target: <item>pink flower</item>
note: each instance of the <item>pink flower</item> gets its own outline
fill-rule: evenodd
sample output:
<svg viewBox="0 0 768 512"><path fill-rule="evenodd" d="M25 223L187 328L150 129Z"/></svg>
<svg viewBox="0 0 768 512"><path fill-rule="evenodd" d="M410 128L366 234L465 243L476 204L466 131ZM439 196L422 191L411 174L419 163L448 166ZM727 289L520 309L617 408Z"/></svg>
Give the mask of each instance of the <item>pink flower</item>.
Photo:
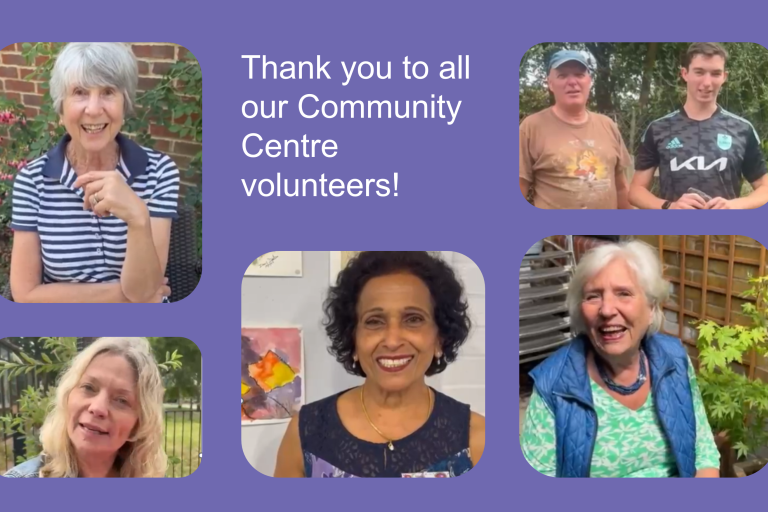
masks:
<svg viewBox="0 0 768 512"><path fill-rule="evenodd" d="M11 124L17 120L17 118L14 114L9 111L2 111L4 112L0 112L0 124Z"/></svg>

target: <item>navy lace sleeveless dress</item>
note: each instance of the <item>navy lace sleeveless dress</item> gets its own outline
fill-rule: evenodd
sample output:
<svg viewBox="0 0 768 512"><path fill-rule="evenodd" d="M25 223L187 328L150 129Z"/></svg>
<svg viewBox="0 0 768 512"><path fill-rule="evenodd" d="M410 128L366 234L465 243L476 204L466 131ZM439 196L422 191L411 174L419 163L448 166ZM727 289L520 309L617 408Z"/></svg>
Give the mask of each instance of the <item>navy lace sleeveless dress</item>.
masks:
<svg viewBox="0 0 768 512"><path fill-rule="evenodd" d="M302 407L299 416L299 428L306 477L455 477L472 469L469 446L470 407L439 392L434 391L435 400L432 413L425 424L409 436L393 442L394 450L389 450L387 443L373 443L359 439L350 434L343 425L337 411L337 400L345 391Z"/></svg>

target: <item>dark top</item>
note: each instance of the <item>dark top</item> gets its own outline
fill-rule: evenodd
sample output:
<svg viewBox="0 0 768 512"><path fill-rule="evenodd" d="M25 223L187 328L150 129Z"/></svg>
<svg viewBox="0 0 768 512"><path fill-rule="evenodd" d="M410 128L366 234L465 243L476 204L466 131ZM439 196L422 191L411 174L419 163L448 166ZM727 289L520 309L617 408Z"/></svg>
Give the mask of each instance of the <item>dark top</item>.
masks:
<svg viewBox="0 0 768 512"><path fill-rule="evenodd" d="M337 410L337 400L345 391L302 407L299 417L299 432L304 459L305 477L454 477L470 470L472 466L469 450L469 430L471 412L469 406L433 390L435 398L433 411L425 424L407 437L393 442L394 450L389 450L387 443L373 443L356 438L343 426Z"/></svg>
<svg viewBox="0 0 768 512"><path fill-rule="evenodd" d="M766 174L766 162L760 148L759 136L750 122L719 107L710 118L700 121L689 119L683 107L650 123L643 136L635 163L635 170L651 172L658 167L660 182L660 198L676 202L691 186L711 196L732 199L739 197L742 177L751 183Z"/></svg>

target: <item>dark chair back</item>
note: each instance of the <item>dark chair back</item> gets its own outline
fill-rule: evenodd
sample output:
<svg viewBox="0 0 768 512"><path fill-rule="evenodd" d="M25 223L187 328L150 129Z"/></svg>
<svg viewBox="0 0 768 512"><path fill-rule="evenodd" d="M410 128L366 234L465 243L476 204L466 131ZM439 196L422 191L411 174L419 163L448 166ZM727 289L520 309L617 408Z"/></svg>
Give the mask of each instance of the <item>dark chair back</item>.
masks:
<svg viewBox="0 0 768 512"><path fill-rule="evenodd" d="M194 207L181 203L178 208L178 216L172 224L169 254L166 272L172 292L170 302L177 302L185 298L193 292L199 281L202 265L197 255L196 220L196 212Z"/></svg>

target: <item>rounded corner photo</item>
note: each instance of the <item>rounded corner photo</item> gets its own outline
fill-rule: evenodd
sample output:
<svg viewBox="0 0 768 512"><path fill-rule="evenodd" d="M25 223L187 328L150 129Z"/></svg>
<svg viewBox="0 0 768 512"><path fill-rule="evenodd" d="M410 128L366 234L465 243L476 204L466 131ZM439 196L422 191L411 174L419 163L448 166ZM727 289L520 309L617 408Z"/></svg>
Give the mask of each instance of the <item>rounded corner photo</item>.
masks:
<svg viewBox="0 0 768 512"><path fill-rule="evenodd" d="M170 43L87 42L83 43L24 42L0 48L0 295L8 301L27 303L171 303L181 301L196 289L202 269L202 75L198 61L186 48Z"/></svg>
<svg viewBox="0 0 768 512"><path fill-rule="evenodd" d="M540 43L530 48L521 59L519 81L519 176L521 192L526 201L540 209L750 209L762 208L768 201L768 142L768 116L764 107L768 94L759 84L764 83L768 67L768 50L758 43L630 43L584 42L580 43Z"/></svg>
<svg viewBox="0 0 768 512"><path fill-rule="evenodd" d="M244 457L255 470L269 477L355 478L360 477L435 478L457 477L471 471L481 458L485 446L485 285L481 271L471 259L454 251L277 251L256 258L244 276L241 293L241 440Z"/></svg>
<svg viewBox="0 0 768 512"><path fill-rule="evenodd" d="M537 472L550 477L602 478L745 477L761 471L768 462L768 342L765 326L768 322L768 271L766 247L752 238L734 235L554 235L534 243L521 263L519 283L519 437L522 456Z"/></svg>
<svg viewBox="0 0 768 512"><path fill-rule="evenodd" d="M191 339L181 337L0 337L0 476L7 478L183 478L195 472L202 461L202 360L199 348Z"/></svg>

